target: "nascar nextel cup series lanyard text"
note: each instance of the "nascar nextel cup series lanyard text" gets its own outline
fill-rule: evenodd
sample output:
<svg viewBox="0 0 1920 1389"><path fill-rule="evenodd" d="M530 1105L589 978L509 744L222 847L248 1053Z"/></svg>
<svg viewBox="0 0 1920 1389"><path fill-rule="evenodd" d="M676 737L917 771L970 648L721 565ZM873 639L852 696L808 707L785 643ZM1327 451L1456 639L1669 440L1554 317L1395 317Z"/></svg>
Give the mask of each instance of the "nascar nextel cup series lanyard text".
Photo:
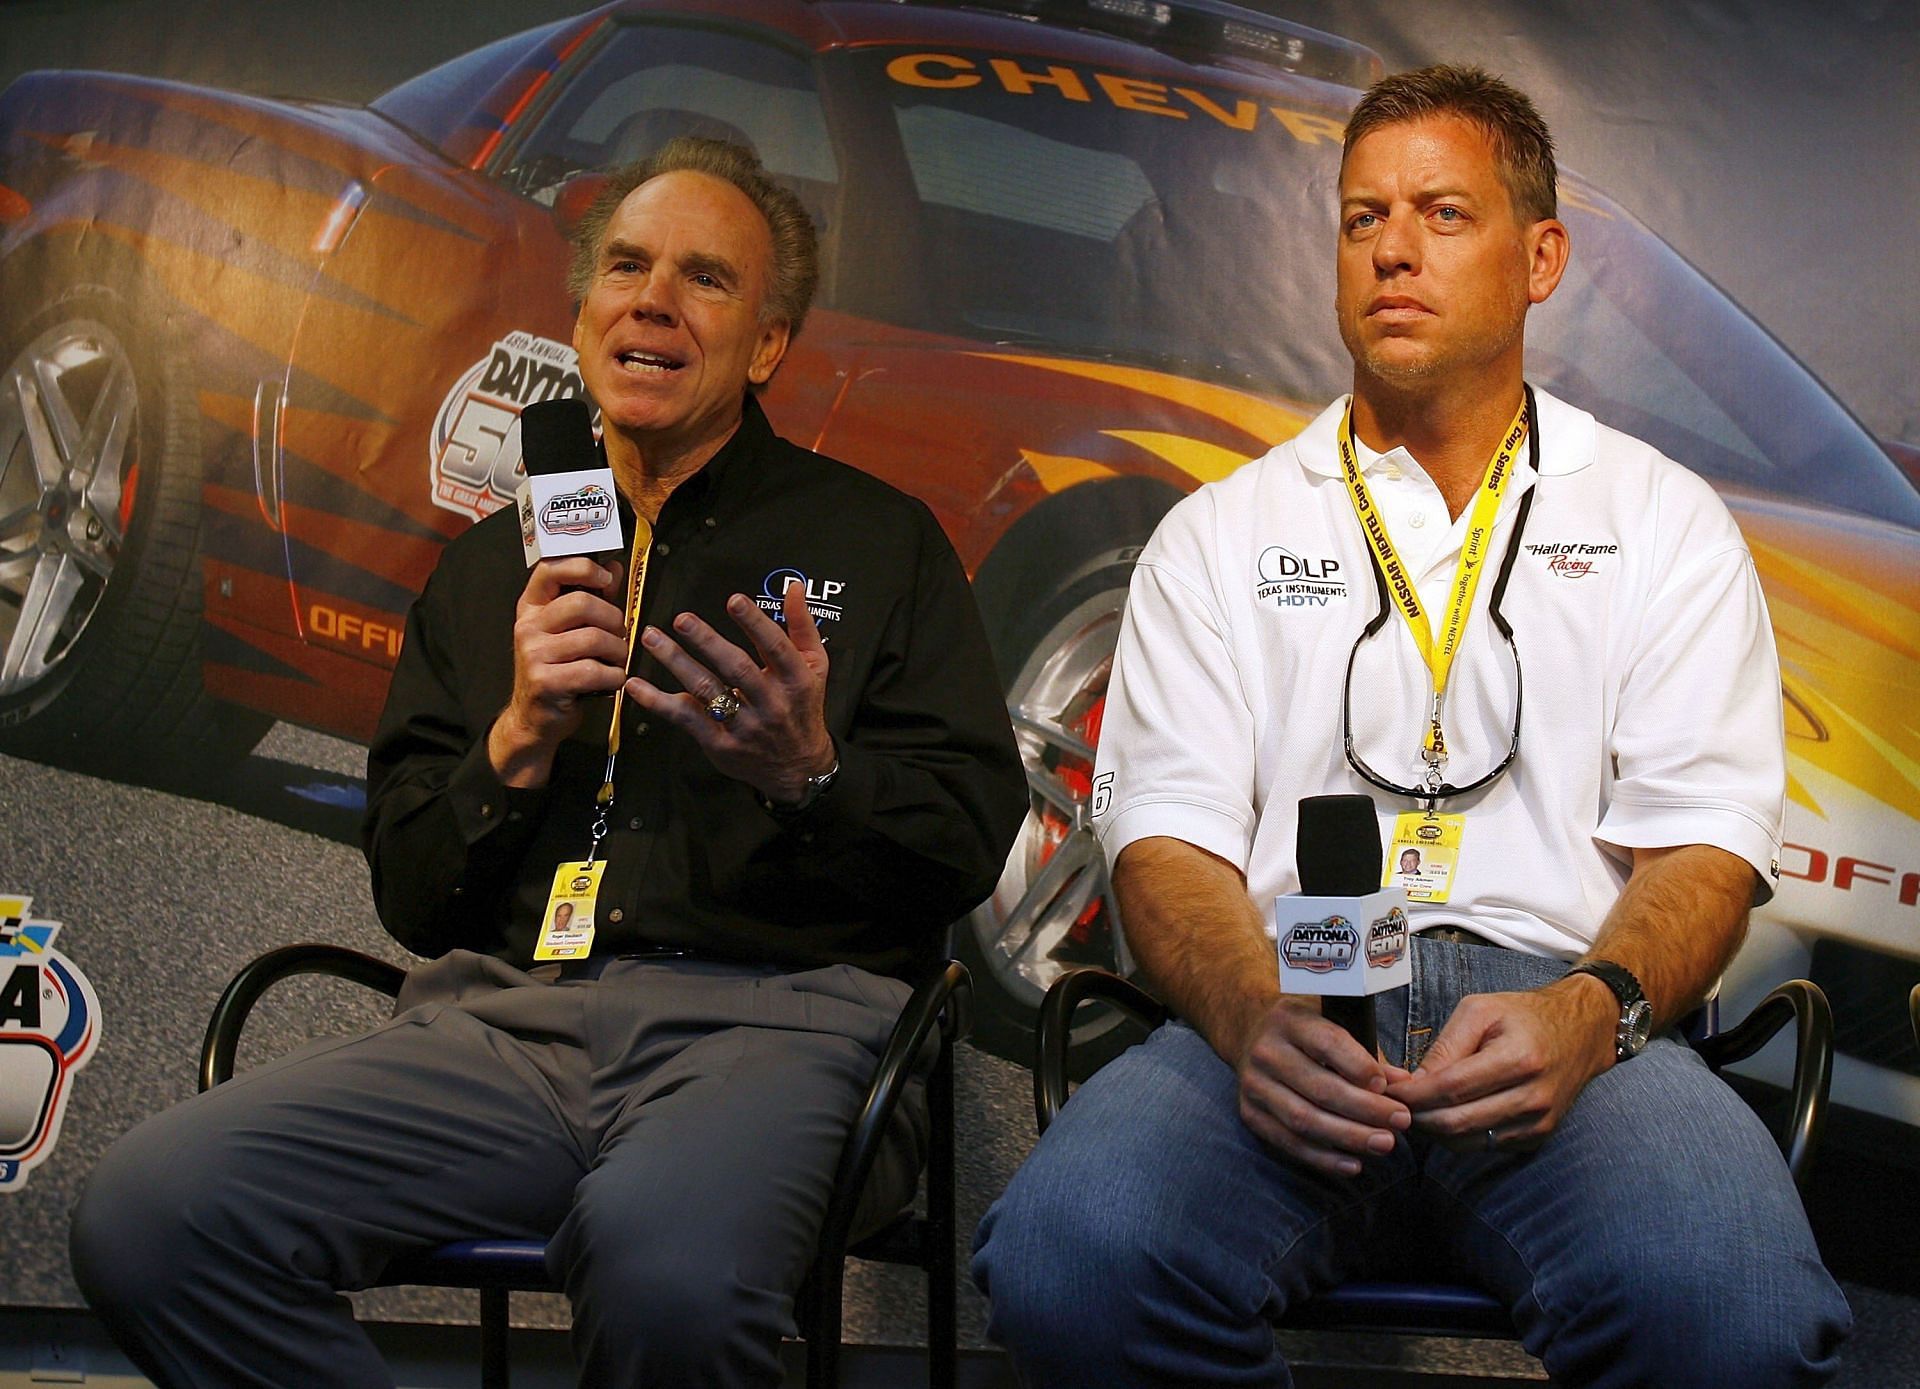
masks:
<svg viewBox="0 0 1920 1389"><path fill-rule="evenodd" d="M1366 536L1371 556L1430 673L1433 692L1428 729L1420 751L1427 768L1427 787L1430 792L1439 788L1447 751L1442 721L1445 695L1454 658L1458 651L1485 562L1500 500L1512 475L1519 448L1530 429L1530 394L1521 404L1486 467L1471 513L1468 531L1449 592L1449 604L1436 642L1414 581L1398 554L1362 477L1351 436L1351 398L1338 429L1339 457L1351 504Z"/></svg>
<svg viewBox="0 0 1920 1389"><path fill-rule="evenodd" d="M631 676L634 653L640 629L639 615L652 538L652 525L636 510L634 521L635 530L628 575L625 608L625 621L628 640L626 671ZM608 816L615 792L614 775L620 744L625 687L624 682L615 691L608 737L608 751L602 784L595 797L596 811L587 863L597 859L598 848L608 831Z"/></svg>

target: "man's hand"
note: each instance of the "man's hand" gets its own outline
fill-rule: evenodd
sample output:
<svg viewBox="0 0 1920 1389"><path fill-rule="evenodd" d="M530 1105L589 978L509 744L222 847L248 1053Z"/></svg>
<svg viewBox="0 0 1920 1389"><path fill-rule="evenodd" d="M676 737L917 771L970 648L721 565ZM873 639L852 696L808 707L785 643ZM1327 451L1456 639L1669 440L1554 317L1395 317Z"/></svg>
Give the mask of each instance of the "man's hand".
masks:
<svg viewBox="0 0 1920 1389"><path fill-rule="evenodd" d="M831 770L837 754L823 714L829 660L800 583L794 581L783 594L784 630L747 597L736 593L727 600L728 614L756 647L761 664L692 613L682 613L673 620L674 633L692 653L659 629L648 627L641 643L680 683L684 693L669 694L637 676L627 682L627 696L651 714L688 733L720 772L750 784L773 804L796 803L804 796L807 778ZM715 720L707 707L715 696L737 689L741 707L729 720Z"/></svg>
<svg viewBox="0 0 1920 1389"><path fill-rule="evenodd" d="M1411 1109L1415 1126L1452 1148L1464 1151L1499 1147L1533 1148L1546 1140L1590 1080L1613 1064L1615 1024L1619 1009L1612 993L1598 980L1582 974L1531 992L1469 995L1460 1002L1414 1074L1387 1087L1386 1094Z"/></svg>
<svg viewBox="0 0 1920 1389"><path fill-rule="evenodd" d="M1407 1072L1371 1056L1341 1027L1325 1018L1312 1003L1295 998L1274 1005L1253 1031L1237 1065L1241 1119L1255 1135L1297 1162L1330 1175L1352 1177L1361 1171L1361 1158L1392 1153L1398 1134L1413 1120L1407 1104L1391 1096L1391 1087L1411 1079Z"/></svg>
<svg viewBox="0 0 1920 1389"><path fill-rule="evenodd" d="M557 747L578 727L582 717L581 697L617 690L625 676L627 649L621 590L623 566L615 560L609 569L585 555L538 561L517 604L513 638L514 682L511 699L488 733L488 753L504 784L529 788L546 784Z"/></svg>

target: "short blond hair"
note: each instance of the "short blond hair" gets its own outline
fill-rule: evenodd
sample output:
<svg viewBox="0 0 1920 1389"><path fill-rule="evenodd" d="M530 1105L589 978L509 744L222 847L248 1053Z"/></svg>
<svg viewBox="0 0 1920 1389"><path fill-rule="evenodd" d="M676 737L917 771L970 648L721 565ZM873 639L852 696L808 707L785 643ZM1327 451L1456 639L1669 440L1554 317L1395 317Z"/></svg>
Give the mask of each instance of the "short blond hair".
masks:
<svg viewBox="0 0 1920 1389"><path fill-rule="evenodd" d="M1557 169L1552 134L1531 100L1516 88L1479 67L1441 64L1386 77L1367 90L1346 125L1341 168L1360 138L1384 127L1445 115L1457 116L1477 126L1492 144L1499 176L1521 221L1538 222L1557 216Z"/></svg>

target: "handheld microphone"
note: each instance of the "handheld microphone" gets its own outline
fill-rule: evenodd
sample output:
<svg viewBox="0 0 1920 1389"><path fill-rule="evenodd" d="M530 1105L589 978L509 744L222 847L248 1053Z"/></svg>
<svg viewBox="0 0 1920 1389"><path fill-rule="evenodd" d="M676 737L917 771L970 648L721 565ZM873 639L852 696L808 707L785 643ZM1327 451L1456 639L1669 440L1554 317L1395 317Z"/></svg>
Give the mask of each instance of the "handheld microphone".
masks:
<svg viewBox="0 0 1920 1389"><path fill-rule="evenodd" d="M563 556L623 551L624 543L613 476L593 437L591 411L583 398L569 397L545 400L525 407L519 418L521 453L526 475L517 502L526 564Z"/></svg>
<svg viewBox="0 0 1920 1389"><path fill-rule="evenodd" d="M1275 924L1283 992L1321 995L1324 1014L1344 1027L1371 1055L1378 1049L1372 994L1410 983L1409 930L1401 888L1381 888L1382 844L1374 804L1368 795L1310 796L1299 801L1296 858L1301 894L1275 898Z"/></svg>

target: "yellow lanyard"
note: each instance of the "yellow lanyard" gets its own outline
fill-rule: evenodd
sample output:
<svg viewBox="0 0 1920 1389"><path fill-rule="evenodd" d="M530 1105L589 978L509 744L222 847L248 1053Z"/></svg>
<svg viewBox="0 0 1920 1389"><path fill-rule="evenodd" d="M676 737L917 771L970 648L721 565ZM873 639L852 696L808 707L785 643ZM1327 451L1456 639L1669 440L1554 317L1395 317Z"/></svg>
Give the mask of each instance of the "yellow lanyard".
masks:
<svg viewBox="0 0 1920 1389"><path fill-rule="evenodd" d="M636 512L634 518L635 533L629 564L624 614L628 643L625 667L630 675L640 630L639 615L653 534L651 524ZM594 861L600 843L607 833L609 810L615 794L614 773L620 746L625 682L615 690L608 736L608 751L602 784L595 798L597 811L587 863Z"/></svg>
<svg viewBox="0 0 1920 1389"><path fill-rule="evenodd" d="M1362 477L1351 436L1351 399L1338 430L1339 457L1350 500L1368 542L1370 553L1409 629L1431 676L1433 692L1428 731L1421 745L1430 783L1436 783L1447 753L1442 724L1443 703L1452 665L1461 641L1486 558L1500 501L1529 428L1526 402L1522 403L1486 468L1470 515L1468 532L1454 576L1438 643L1434 638L1415 583L1398 555Z"/></svg>

